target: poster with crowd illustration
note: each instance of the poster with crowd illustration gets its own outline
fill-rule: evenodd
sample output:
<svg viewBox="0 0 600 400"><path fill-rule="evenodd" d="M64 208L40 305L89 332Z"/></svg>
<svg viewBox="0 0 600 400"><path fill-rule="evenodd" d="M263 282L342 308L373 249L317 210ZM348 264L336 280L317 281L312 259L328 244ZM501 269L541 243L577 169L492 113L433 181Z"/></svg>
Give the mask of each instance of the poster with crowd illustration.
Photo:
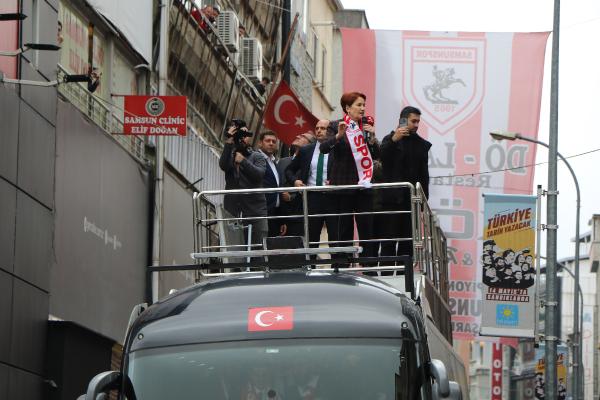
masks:
<svg viewBox="0 0 600 400"><path fill-rule="evenodd" d="M557 384L556 398L559 400L567 400L567 377L568 355L568 348L564 345L558 345L557 348L556 362ZM536 350L535 381L534 398L537 400L545 400L545 346L542 342Z"/></svg>
<svg viewBox="0 0 600 400"><path fill-rule="evenodd" d="M535 289L536 275L535 264L536 196L493 194L484 194L484 226L481 261L481 275L483 291L481 335L520 337L534 337L535 323Z"/></svg>

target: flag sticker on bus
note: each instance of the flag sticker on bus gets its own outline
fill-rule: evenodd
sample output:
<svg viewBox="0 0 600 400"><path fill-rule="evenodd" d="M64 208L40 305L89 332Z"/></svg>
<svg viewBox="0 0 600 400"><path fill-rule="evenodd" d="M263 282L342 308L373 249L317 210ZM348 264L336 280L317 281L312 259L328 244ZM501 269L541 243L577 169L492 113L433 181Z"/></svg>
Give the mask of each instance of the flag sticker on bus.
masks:
<svg viewBox="0 0 600 400"><path fill-rule="evenodd" d="M293 330L293 322L294 308L290 306L286 306L284 307L273 307L253 308L249 308L248 315L248 331L260 331L283 330Z"/></svg>

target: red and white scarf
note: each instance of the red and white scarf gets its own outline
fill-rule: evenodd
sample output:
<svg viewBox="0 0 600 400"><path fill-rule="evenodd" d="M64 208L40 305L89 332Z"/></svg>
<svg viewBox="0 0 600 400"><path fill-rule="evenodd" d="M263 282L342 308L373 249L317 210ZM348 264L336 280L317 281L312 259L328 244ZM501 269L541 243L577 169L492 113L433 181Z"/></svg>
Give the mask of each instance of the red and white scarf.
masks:
<svg viewBox="0 0 600 400"><path fill-rule="evenodd" d="M367 187L371 187L371 180L373 173L373 161L366 141L362 131L362 127L358 123L351 119L348 115L344 115L344 122L347 124L346 133L355 162L358 174L358 184Z"/></svg>

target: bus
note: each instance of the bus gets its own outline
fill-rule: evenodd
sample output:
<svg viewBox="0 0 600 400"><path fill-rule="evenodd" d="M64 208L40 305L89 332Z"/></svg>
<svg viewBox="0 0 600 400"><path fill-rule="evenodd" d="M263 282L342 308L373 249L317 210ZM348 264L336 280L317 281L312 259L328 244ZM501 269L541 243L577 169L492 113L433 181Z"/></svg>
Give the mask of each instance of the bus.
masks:
<svg viewBox="0 0 600 400"><path fill-rule="evenodd" d="M233 240L234 234L225 231L228 222L235 220L233 216L209 210L210 198L223 195L273 191L269 189L204 192L194 196L195 249L192 254L195 264L153 267L150 271L192 269L198 272L198 283L173 293L148 307L138 306L127 331L120 371L103 372L92 379L83 399L92 400L116 390L119 399L292 400L347 400L469 399L465 367L452 348L447 269L446 240L419 184L374 184L370 190L404 187L410 190L412 237L413 254L364 260L360 258L361 247L356 243L320 243L320 247L310 247L307 237L299 237L297 245L257 244ZM368 267L331 267L331 260L320 255L349 254L348 263L370 263ZM274 191L297 191L306 201L307 191L359 189L355 186L333 188L281 188ZM309 219L305 200L302 218Z"/></svg>

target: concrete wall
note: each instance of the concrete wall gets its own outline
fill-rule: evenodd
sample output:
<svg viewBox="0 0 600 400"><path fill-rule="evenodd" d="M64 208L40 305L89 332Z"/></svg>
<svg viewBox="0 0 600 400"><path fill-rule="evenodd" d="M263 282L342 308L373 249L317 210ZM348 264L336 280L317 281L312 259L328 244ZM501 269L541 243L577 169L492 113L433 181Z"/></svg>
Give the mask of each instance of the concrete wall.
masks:
<svg viewBox="0 0 600 400"><path fill-rule="evenodd" d="M71 321L118 342L122 342L132 307L145 301L146 267L149 263L149 201L150 185L147 171L114 140L103 132L97 125L91 123L72 104L59 100L57 129L55 262L52 268L50 313L57 318Z"/></svg>
<svg viewBox="0 0 600 400"><path fill-rule="evenodd" d="M170 169L166 169L164 177L163 230L163 243L161 249L161 265L193 264L190 255L193 251L193 224L192 191ZM195 271L170 271L159 273L159 298L165 297L171 289L179 289L195 284Z"/></svg>
<svg viewBox="0 0 600 400"><path fill-rule="evenodd" d="M317 64L317 75L313 77L312 110L315 115L321 118L340 118L342 114L336 115L331 115L335 105L339 102L339 98L332 97L332 81L336 78L341 79L341 74L342 70L338 68L333 69L334 43L334 17L337 10L332 2L324 1L310 2L310 13L311 25L313 32L318 36L317 53L314 60ZM322 76L322 67L323 63L325 67L325 76ZM325 48L327 54L323 57L322 48ZM309 38L309 46L314 47Z"/></svg>

